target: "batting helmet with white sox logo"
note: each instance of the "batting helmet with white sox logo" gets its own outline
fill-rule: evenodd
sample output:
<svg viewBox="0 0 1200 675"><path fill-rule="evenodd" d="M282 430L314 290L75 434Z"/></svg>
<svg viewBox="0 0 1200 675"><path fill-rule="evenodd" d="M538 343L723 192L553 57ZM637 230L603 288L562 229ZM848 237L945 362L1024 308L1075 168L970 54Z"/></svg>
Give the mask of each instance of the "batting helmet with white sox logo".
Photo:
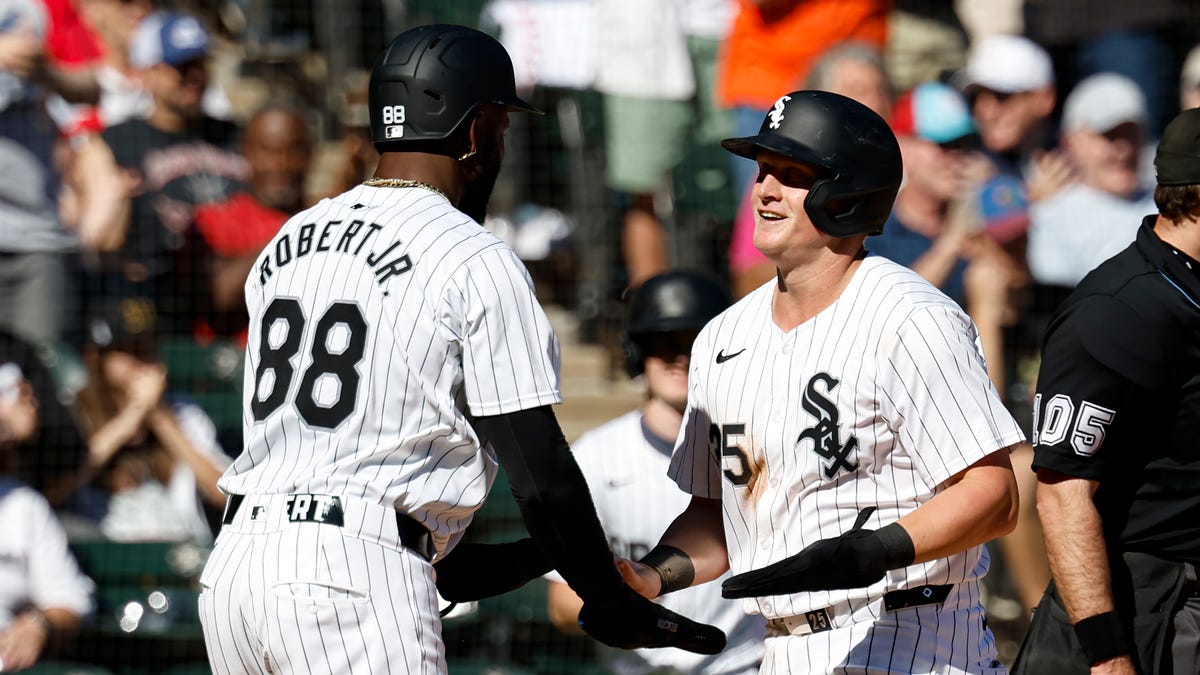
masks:
<svg viewBox="0 0 1200 675"><path fill-rule="evenodd" d="M886 122L867 107L847 97L826 91L807 90L793 92L780 98L767 113L757 135L723 140L721 145L733 154L755 160L760 151L766 150L817 168L819 175L810 188L804 203L805 210L814 225L823 232L838 237L881 233L892 207L902 179L902 160L897 140Z"/></svg>

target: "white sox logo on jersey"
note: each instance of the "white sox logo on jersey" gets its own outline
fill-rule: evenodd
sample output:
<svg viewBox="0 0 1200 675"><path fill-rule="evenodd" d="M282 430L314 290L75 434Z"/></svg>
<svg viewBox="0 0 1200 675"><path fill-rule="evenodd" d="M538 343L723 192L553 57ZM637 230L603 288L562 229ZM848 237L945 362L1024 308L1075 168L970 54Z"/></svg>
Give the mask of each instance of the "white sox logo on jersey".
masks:
<svg viewBox="0 0 1200 675"><path fill-rule="evenodd" d="M813 451L830 463L825 466L824 473L827 478L832 478L841 470L854 471L858 466L857 461L851 461L850 457L857 449L857 438L852 434L844 445L840 442L839 412L834 403L816 389L819 382L824 384L825 393L831 394L840 381L823 372L813 376L806 387L802 402L803 408L818 420L813 426L801 432L797 441L797 445L808 439L813 441Z"/></svg>
<svg viewBox="0 0 1200 675"><path fill-rule="evenodd" d="M783 117L785 103L790 100L790 96L785 95L776 101L768 115L771 121L769 128L773 130L779 129L784 116Z"/></svg>

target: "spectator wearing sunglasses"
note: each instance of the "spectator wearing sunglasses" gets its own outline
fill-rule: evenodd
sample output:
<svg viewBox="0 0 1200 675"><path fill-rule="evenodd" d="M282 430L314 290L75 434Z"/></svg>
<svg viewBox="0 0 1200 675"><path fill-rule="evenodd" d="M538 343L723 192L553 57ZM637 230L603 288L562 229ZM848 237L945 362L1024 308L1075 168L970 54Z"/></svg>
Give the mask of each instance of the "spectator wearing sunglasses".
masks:
<svg viewBox="0 0 1200 675"><path fill-rule="evenodd" d="M148 297L156 304L168 332L186 332L188 311L201 290L191 270L178 262L189 259L181 252L198 206L222 201L241 188L250 171L238 151L236 126L205 114L203 103L208 84L207 67L210 43L207 31L194 16L178 12L154 12L141 21L129 42L129 63L154 102L147 118L135 118L107 128L89 139L76 159L79 172L80 240L95 261L86 285L90 305L98 307L118 297Z"/></svg>
<svg viewBox="0 0 1200 675"><path fill-rule="evenodd" d="M1024 37L1009 35L992 35L978 42L969 52L967 65L961 74L964 92L969 100L971 113L985 152L993 161L999 172L1024 177L1028 175L1030 166L1053 141L1050 120L1055 108L1056 92L1054 69L1048 53L1041 47Z"/></svg>
<svg viewBox="0 0 1200 675"><path fill-rule="evenodd" d="M893 109L891 124L899 142L904 163L905 177L889 220L882 235L868 239L868 248L873 252L913 269L969 311L968 267L973 264L996 269L995 281L1002 281L1013 275L1007 256L994 239L984 235L983 222L979 216L977 195L991 168L978 150L978 136L964 100L958 93L945 84L930 82L921 84L901 95Z"/></svg>

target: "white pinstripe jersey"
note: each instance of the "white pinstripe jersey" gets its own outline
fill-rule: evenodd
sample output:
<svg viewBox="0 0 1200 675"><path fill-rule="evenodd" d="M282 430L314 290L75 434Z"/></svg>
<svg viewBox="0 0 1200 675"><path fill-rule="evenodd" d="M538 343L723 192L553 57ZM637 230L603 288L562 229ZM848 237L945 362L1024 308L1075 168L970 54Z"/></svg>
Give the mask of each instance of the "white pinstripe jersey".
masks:
<svg viewBox="0 0 1200 675"><path fill-rule="evenodd" d="M583 434L571 447L585 477L599 517L615 554L635 560L644 556L655 544L677 515L687 507L691 498L671 483L666 473L670 458L670 442L657 439L644 427L642 411L634 410ZM708 656L675 649L612 650L608 666L617 675L638 675L670 668L678 672L710 675L740 673L756 673L764 651L765 623L761 617L745 615L739 603L721 598L719 583L709 583L681 590L658 598L657 602L680 614L721 628L727 635L728 645L720 654ZM566 582L556 571L546 577L561 584Z"/></svg>
<svg viewBox="0 0 1200 675"><path fill-rule="evenodd" d="M560 344L536 298L528 272L511 248L451 205L442 195L422 188L379 188L360 185L292 217L262 252L245 285L250 321L243 402L245 448L218 483L225 492L239 494L300 492L354 497L391 505L418 519L432 531L439 552L456 541L489 490L497 468L490 451L483 451L467 416L495 415L559 402Z"/></svg>
<svg viewBox="0 0 1200 675"><path fill-rule="evenodd" d="M684 490L702 497L722 499L727 543L733 573L760 568L795 554L814 542L849 532L864 507L877 507L864 526L875 530L909 513L938 493L946 480L992 452L1022 441L1024 436L989 381L976 328L957 305L915 273L881 257L867 257L834 304L785 334L772 319L773 281L757 289L709 323L692 346L688 409L672 460L671 475ZM745 600L745 610L776 618L837 605L878 599L887 591L919 585L956 583L981 578L989 563L981 545L949 557L889 572L885 579L867 588Z"/></svg>

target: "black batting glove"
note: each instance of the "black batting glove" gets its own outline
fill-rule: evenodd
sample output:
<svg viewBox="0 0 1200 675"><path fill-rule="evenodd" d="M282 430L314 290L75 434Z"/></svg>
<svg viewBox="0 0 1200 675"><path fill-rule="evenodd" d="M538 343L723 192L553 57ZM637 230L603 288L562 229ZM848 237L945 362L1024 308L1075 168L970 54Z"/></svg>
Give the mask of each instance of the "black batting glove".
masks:
<svg viewBox="0 0 1200 675"><path fill-rule="evenodd" d="M673 647L696 653L709 655L721 652L726 644L726 636L721 630L713 626L696 622L642 597L627 586L623 586L621 591L583 604L578 619L579 626L593 638L608 646L625 649Z"/></svg>
<svg viewBox="0 0 1200 675"><path fill-rule="evenodd" d="M844 535L816 542L795 555L763 568L732 576L722 584L722 596L731 599L866 587L882 579L887 571L911 565L915 557L915 549L911 538L901 525L893 523L877 531L860 529L875 508L870 506L860 514L854 527Z"/></svg>
<svg viewBox="0 0 1200 675"><path fill-rule="evenodd" d="M726 598L741 598L790 594L802 592L866 587L883 578L886 571L883 546L872 530L856 530L839 537L818 541L792 556L763 568L732 576L722 584L722 596Z"/></svg>
<svg viewBox="0 0 1200 675"><path fill-rule="evenodd" d="M459 543L448 556L434 565L436 573L436 583L440 596L451 602L469 602L506 593L522 586L529 581L548 573L553 566L529 537L517 541L498 544Z"/></svg>

